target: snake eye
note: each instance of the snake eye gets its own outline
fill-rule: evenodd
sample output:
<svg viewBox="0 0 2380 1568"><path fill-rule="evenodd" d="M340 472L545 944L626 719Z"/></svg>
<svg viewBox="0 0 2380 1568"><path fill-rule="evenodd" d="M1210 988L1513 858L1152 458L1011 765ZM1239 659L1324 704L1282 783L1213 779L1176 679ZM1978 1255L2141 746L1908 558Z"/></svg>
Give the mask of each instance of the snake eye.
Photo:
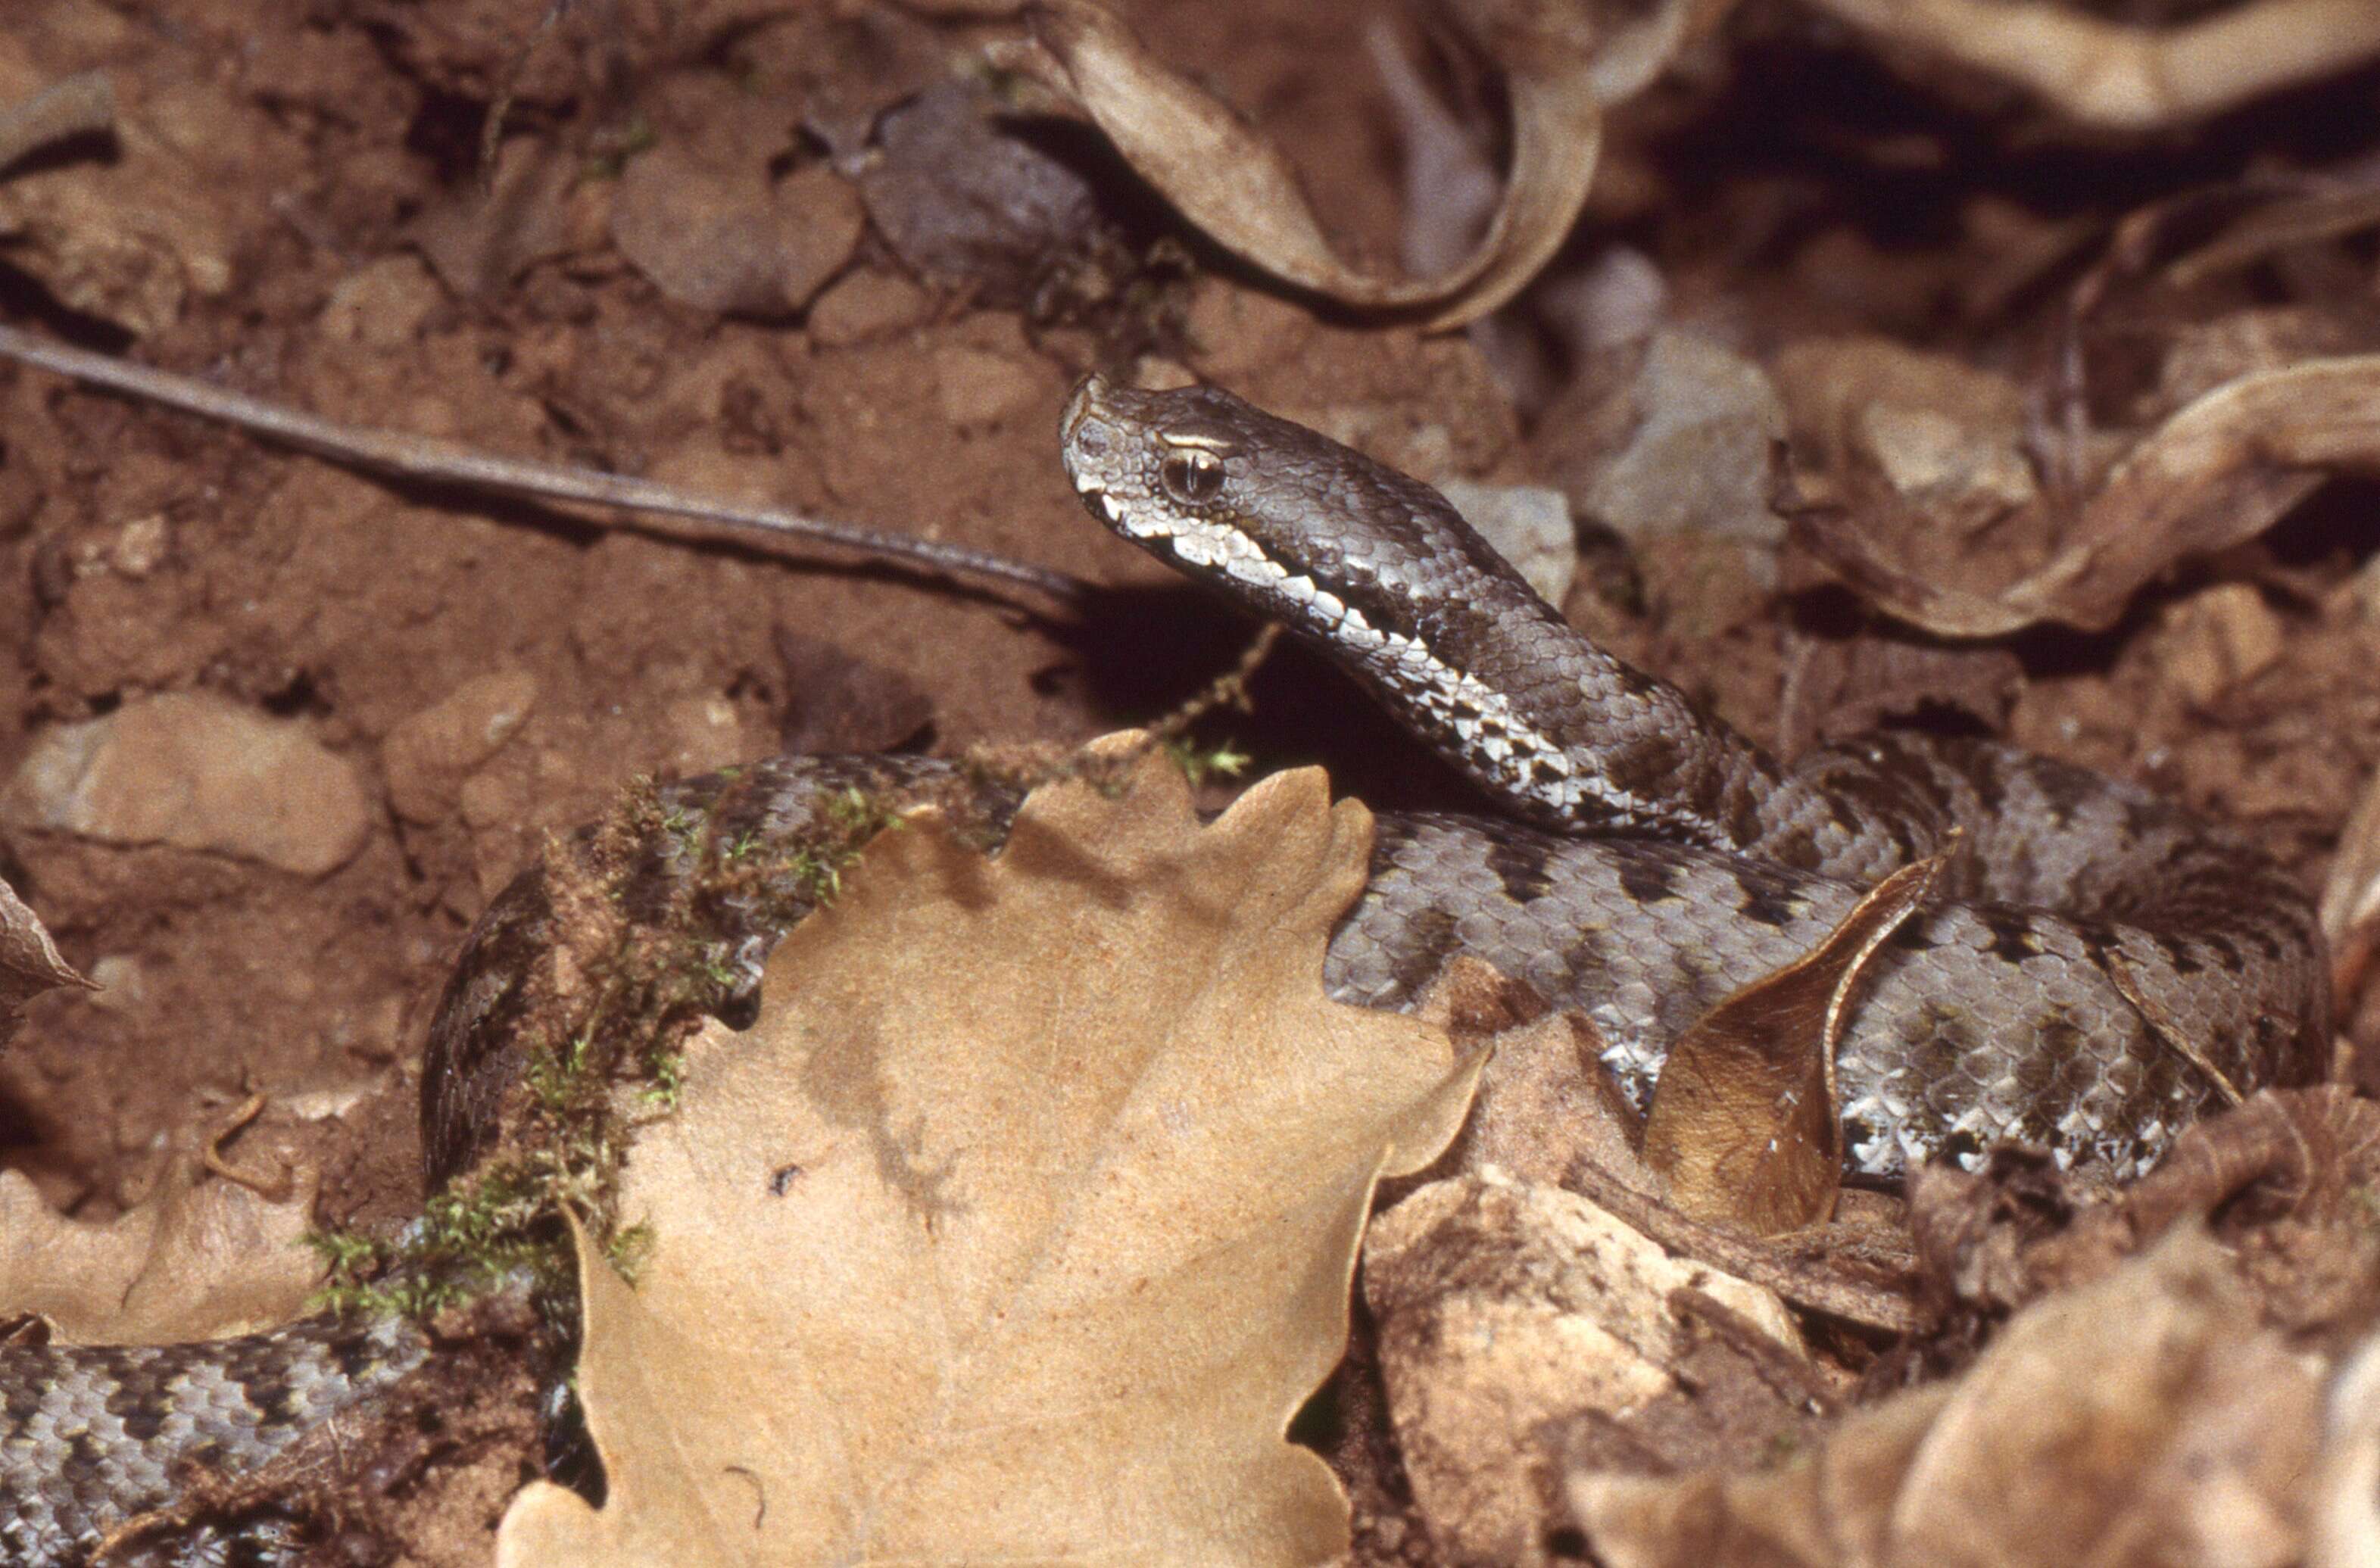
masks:
<svg viewBox="0 0 2380 1568"><path fill-rule="evenodd" d="M1196 448L1183 448L1167 453L1160 467L1160 480L1168 496L1179 504L1196 506L1213 500L1220 492L1224 478L1224 462L1213 453Z"/></svg>

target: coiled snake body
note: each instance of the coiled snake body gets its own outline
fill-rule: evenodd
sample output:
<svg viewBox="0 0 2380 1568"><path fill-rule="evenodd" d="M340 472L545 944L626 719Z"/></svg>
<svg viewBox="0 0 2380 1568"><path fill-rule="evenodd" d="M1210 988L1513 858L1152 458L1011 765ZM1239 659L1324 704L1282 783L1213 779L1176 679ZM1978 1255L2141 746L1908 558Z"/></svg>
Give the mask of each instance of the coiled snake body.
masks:
<svg viewBox="0 0 2380 1568"><path fill-rule="evenodd" d="M1409 1006L1457 952L1479 957L1597 1024L1614 1076L1641 1104L1670 1041L1716 1001L1805 954L1891 869L1948 849L1947 893L1900 928L1855 1001L1837 1060L1849 1160L1874 1173L2014 1140L2131 1174L2233 1092L2318 1077L2327 1021L2325 968L2308 900L2285 871L2243 842L2134 788L1998 746L1887 735L1784 768L1661 682L1628 667L1570 628L1427 487L1215 389L1137 393L1092 378L1075 395L1061 428L1066 469L1091 513L1119 533L1319 645L1500 803L1505 817L1381 817L1369 886L1332 938L1325 981L1344 1001ZM421 1340L402 1324L315 1322L271 1337L159 1350L0 1349L0 1561L40 1568L75 1561L118 1521L168 1501L187 1465L261 1464L327 1411L370 1396L421 1361ZM515 1027L553 919L541 870L508 888L474 930L443 999L424 1071L425 1169L433 1189L488 1147L496 1107L522 1062ZM667 789L666 801L704 833L654 835L629 881L631 916L700 862L702 845L801 834L846 786L896 792L952 776L929 760L786 759ZM739 906L705 912L749 1004L761 960L782 930ZM1002 823L1015 800L978 784L981 815Z"/></svg>

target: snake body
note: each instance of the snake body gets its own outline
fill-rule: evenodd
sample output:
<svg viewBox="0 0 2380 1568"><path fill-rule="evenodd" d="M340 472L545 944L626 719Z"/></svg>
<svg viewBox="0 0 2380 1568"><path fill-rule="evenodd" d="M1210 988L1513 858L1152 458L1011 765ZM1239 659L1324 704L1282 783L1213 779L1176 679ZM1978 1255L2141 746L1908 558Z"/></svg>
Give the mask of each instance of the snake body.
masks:
<svg viewBox="0 0 2380 1568"><path fill-rule="evenodd" d="M1093 378L1073 398L1061 431L1068 474L1095 517L1200 580L1313 640L1475 781L1502 814L1380 817L1368 885L1329 944L1325 985L1342 1001L1410 1006L1458 953L1478 957L1596 1023L1621 1088L1642 1104L1670 1041L1713 1003L1810 951L1886 872L1921 857L1948 854L1943 893L1900 928L1855 999L1837 1060L1849 1161L1875 1173L2017 1140L2127 1175L2153 1162L2180 1130L2245 1089L2318 1077L2327 1012L2324 963L2309 902L2285 871L2244 842L2137 789L1999 746L1889 735L1814 757L1792 770L1570 628L1426 486L1216 389L1135 392ZM116 1523L168 1501L191 1465L253 1466L281 1452L322 1414L370 1397L423 1358L420 1335L398 1323L316 1321L258 1339L160 1349L0 1348L0 1562L40 1568L76 1562ZM554 933L551 869L538 868L505 890L473 930L442 999L423 1071L425 1176L433 1190L487 1149L524 1050L517 1028ZM660 910L715 845L799 841L844 791L961 793L995 840L1017 799L929 759L790 759L666 788L674 830L638 846L623 901L632 921ZM726 1016L752 1006L761 962L801 901L790 881L768 897L695 911L734 983L715 1003ZM200 1562L229 1538L198 1536L178 1549Z"/></svg>

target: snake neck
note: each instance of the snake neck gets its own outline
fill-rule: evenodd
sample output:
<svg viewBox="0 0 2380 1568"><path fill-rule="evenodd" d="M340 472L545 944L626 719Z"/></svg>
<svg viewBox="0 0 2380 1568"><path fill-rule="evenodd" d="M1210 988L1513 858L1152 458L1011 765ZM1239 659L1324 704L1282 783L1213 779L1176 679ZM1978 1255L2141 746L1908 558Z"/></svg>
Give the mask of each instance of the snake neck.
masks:
<svg viewBox="0 0 2380 1568"><path fill-rule="evenodd" d="M1625 663L1572 628L1432 492L1432 568L1424 583L1402 581L1355 554L1342 562L1330 593L1306 597L1292 584L1269 606L1303 638L1359 679L1397 720L1428 742L1510 814L1558 831L1635 832L1714 847L1751 849L1771 835L1762 804L1786 786L1787 775L1764 750L1699 711L1682 691Z"/></svg>
<svg viewBox="0 0 2380 1568"><path fill-rule="evenodd" d="M1927 836L1883 788L1866 790L1851 767L1801 778L1671 686L1629 665L1567 625L1436 491L1304 427L1273 417L1217 388L1141 393L1090 377L1076 393L1061 426L1065 464L1087 509L1114 531L1254 612L1282 622L1366 686L1393 716L1434 747L1509 814L1559 832L1627 833L1752 855L1806 869L1864 875L1892 868Z"/></svg>

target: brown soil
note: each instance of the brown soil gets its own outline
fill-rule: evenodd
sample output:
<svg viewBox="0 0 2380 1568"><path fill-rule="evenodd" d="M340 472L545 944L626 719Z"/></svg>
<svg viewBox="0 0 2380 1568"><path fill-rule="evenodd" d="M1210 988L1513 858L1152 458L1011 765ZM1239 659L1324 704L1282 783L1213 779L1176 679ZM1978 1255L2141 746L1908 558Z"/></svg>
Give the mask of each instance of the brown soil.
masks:
<svg viewBox="0 0 2380 1568"><path fill-rule="evenodd" d="M1133 318L980 303L942 279L894 298L876 330L723 316L673 303L604 240L600 169L564 203L565 240L493 289L460 292L415 247L423 223L474 201L480 117L543 3L25 0L0 43L0 97L97 67L173 140L176 234L195 248L177 278L123 280L120 314L65 298L53 273L0 249L0 303L13 321L322 413L631 472L992 550L1118 587L1087 616L908 568L616 532L552 510L388 483L43 374L0 368L0 778L45 729L153 692L201 690L302 723L374 790L370 840L335 872L311 880L223 856L19 832L0 844L0 868L107 995L45 997L0 1061L0 1153L65 1209L103 1219L139 1197L173 1131L217 1120L251 1093L346 1114L312 1134L334 1215L390 1216L414 1205L411 1108L425 1016L469 919L551 831L589 819L637 774L683 775L781 748L1075 740L1158 713L1225 666L1243 632L1082 516L1054 460L1052 430L1073 379L1135 334L1269 407L1344 416L1380 456L1501 479L1542 476L1577 435L1522 426L1468 341L1319 319L1247 280L1208 271ZM2113 634L2024 639L2015 736L2244 820L2313 875L2374 758L2380 680L2354 576L2372 492L2334 488L2223 577L2258 580L2289 633L2278 662L2210 706L2169 682L2168 610L2211 573L2159 589ZM649 99L741 115L764 93L788 161L819 155L793 127L831 108L875 110L938 78L975 36L847 6L708 30L655 0L575 12L529 59L508 128L568 147L592 168ZM1683 315L1720 298L1762 346L1822 327L1959 332L1906 273L1960 259L1869 249L1876 304L1864 317L1762 201L1845 171L1820 134L1798 129L1783 171L1748 160L1770 91L1704 79L1664 93L1614 152L1609 213L1668 268ZM1151 39L1281 134L1353 249L1391 253L1396 190L1388 118L1356 59L1363 11L1224 0L1199 6L1141 6ZM1637 595L1575 594L1571 609L1758 734L1773 735L1792 624L1830 643L1874 635L1839 595L1764 598L1738 623L1693 636L1630 607L1663 603L1657 559ZM1322 758L1345 787L1387 805L1457 796L1311 659L1288 654L1262 678L1257 712L1216 723L1270 767ZM530 717L437 820L404 820L386 803L382 746L395 726L491 671L534 679ZM873 236L848 264L843 310L903 268ZM1871 72L1820 53L1884 114L1940 125ZM2094 211L2149 199L2180 176L2123 163ZM925 731L885 734L883 690L922 695ZM1850 196L1821 213L1826 235L1861 237L1873 215ZM53 170L88 153L140 178L146 143L42 160ZM2211 178L2234 153L2220 135L2200 152ZM1961 173L2006 187L2028 174L1998 164ZM1910 201L1953 201L1912 175Z"/></svg>

